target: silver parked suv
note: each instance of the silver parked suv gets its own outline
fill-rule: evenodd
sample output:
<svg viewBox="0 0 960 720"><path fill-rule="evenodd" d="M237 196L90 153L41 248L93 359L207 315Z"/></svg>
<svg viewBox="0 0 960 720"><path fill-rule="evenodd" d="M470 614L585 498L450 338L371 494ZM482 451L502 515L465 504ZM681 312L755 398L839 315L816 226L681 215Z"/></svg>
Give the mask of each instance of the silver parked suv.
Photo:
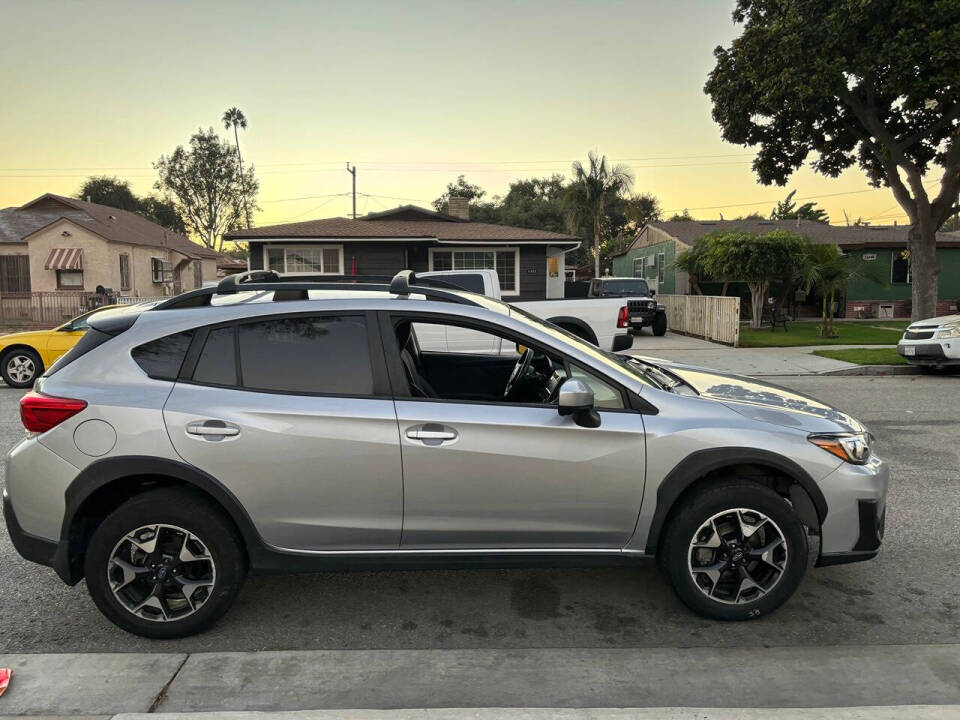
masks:
<svg viewBox="0 0 960 720"><path fill-rule="evenodd" d="M110 620L130 632L150 637L177 637L200 631L226 612L250 570L293 570L405 565L622 562L656 556L680 598L694 611L716 619L746 619L769 613L792 596L808 564L807 533L820 535L818 566L875 557L883 534L888 466L870 452L870 435L860 423L838 410L779 387L693 367L611 354L511 306L403 272L387 284L278 277L271 273L248 273L149 307L102 312L77 346L52 366L20 404L27 435L7 456L4 514L15 547L26 558L51 567L70 585L84 578L95 603Z"/></svg>

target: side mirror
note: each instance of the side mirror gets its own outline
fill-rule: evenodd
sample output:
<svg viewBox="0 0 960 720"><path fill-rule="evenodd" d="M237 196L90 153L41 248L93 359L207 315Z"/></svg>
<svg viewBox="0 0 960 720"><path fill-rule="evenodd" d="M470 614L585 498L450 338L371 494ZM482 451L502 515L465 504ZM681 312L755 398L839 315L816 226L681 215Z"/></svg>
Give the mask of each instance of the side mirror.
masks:
<svg viewBox="0 0 960 720"><path fill-rule="evenodd" d="M619 352L630 349L633 343L633 337L628 334L621 334L614 337L613 341L612 350L614 352Z"/></svg>
<svg viewBox="0 0 960 720"><path fill-rule="evenodd" d="M651 297L655 297L656 293L656 290L652 289L650 289L649 292L649 296Z"/></svg>
<svg viewBox="0 0 960 720"><path fill-rule="evenodd" d="M558 396L558 411L561 416L571 415L576 423L584 427L600 427L600 417L594 407L595 400L593 391L584 381L573 378L569 378L561 385Z"/></svg>

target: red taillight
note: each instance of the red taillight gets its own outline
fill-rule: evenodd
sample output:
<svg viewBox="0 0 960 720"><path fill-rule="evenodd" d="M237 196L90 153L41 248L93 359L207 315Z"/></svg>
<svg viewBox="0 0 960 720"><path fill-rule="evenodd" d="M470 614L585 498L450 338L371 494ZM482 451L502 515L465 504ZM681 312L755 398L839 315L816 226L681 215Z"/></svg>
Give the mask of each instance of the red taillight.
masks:
<svg viewBox="0 0 960 720"><path fill-rule="evenodd" d="M626 306L622 306L619 311L618 315L617 326L619 328L623 328L628 327L629 321L629 315L628 310Z"/></svg>
<svg viewBox="0 0 960 720"><path fill-rule="evenodd" d="M34 392L29 392L20 399L20 412L22 424L28 431L41 433L49 430L86 408L88 403L82 400L49 396Z"/></svg>

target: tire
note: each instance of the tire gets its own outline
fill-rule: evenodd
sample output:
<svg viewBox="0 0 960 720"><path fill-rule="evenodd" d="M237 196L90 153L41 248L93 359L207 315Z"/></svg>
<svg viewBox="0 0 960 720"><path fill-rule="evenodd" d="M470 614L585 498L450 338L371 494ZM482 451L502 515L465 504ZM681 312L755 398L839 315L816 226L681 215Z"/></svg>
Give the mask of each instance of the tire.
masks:
<svg viewBox="0 0 960 720"><path fill-rule="evenodd" d="M664 314L658 314L655 318L652 327L654 335L660 337L664 336L667 331L667 320Z"/></svg>
<svg viewBox="0 0 960 720"><path fill-rule="evenodd" d="M7 385L16 388L25 388L32 387L37 378L43 373L44 369L42 361L38 353L30 348L16 348L6 351L0 358L0 374Z"/></svg>
<svg viewBox="0 0 960 720"><path fill-rule="evenodd" d="M768 614L788 600L798 587L805 573L808 561L808 548L805 528L789 503L769 488L749 481L733 480L707 486L683 500L666 527L659 559L679 598L693 611L708 618L720 620L748 620ZM736 541L738 533L734 528L745 523L749 529L747 542L737 541L736 547L725 543L732 539ZM728 567L712 575L705 572L694 572L693 567L716 568L715 562ZM710 527L719 529L720 544L714 548L706 547L716 541ZM737 548L745 557L739 565L730 566L729 559L736 559ZM763 554L772 564L755 554L758 546L774 548ZM742 521L727 511L750 510L739 515ZM783 541L781 546L773 545L778 535ZM693 542L700 539L701 546L694 549ZM712 517L714 524L704 529Z"/></svg>
<svg viewBox="0 0 960 720"><path fill-rule="evenodd" d="M163 488L141 494L124 503L107 517L94 532L86 549L84 569L88 591L100 611L117 626L131 633L150 638L180 638L197 633L212 626L232 605L246 576L247 560L242 539L232 522L216 504L198 493L178 488ZM111 562L115 557L127 564L125 569ZM165 599L150 597L159 588ZM147 602L138 613L133 611L145 598ZM111 581L120 586L117 594L111 588ZM157 586L157 572L166 582ZM137 542L132 541L135 531L141 531ZM156 527L155 539L149 536ZM128 572L127 568L137 568L136 572Z"/></svg>

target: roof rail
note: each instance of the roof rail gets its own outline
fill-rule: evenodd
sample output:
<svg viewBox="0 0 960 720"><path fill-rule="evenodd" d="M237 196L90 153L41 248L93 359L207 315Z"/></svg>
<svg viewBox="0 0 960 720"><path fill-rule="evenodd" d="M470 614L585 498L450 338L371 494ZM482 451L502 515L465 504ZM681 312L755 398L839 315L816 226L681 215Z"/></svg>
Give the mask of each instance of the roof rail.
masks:
<svg viewBox="0 0 960 720"><path fill-rule="evenodd" d="M213 296L236 294L240 292L274 292L274 301L306 299L308 290L369 291L379 291L405 297L413 293L423 295L428 298L475 306L481 305L463 295L463 289L452 283L436 278L418 278L412 270L402 270L393 277L356 275L344 276L281 276L274 271L255 270L228 276L221 280L216 287L201 288L177 295L156 305L153 310L178 309L210 306Z"/></svg>

